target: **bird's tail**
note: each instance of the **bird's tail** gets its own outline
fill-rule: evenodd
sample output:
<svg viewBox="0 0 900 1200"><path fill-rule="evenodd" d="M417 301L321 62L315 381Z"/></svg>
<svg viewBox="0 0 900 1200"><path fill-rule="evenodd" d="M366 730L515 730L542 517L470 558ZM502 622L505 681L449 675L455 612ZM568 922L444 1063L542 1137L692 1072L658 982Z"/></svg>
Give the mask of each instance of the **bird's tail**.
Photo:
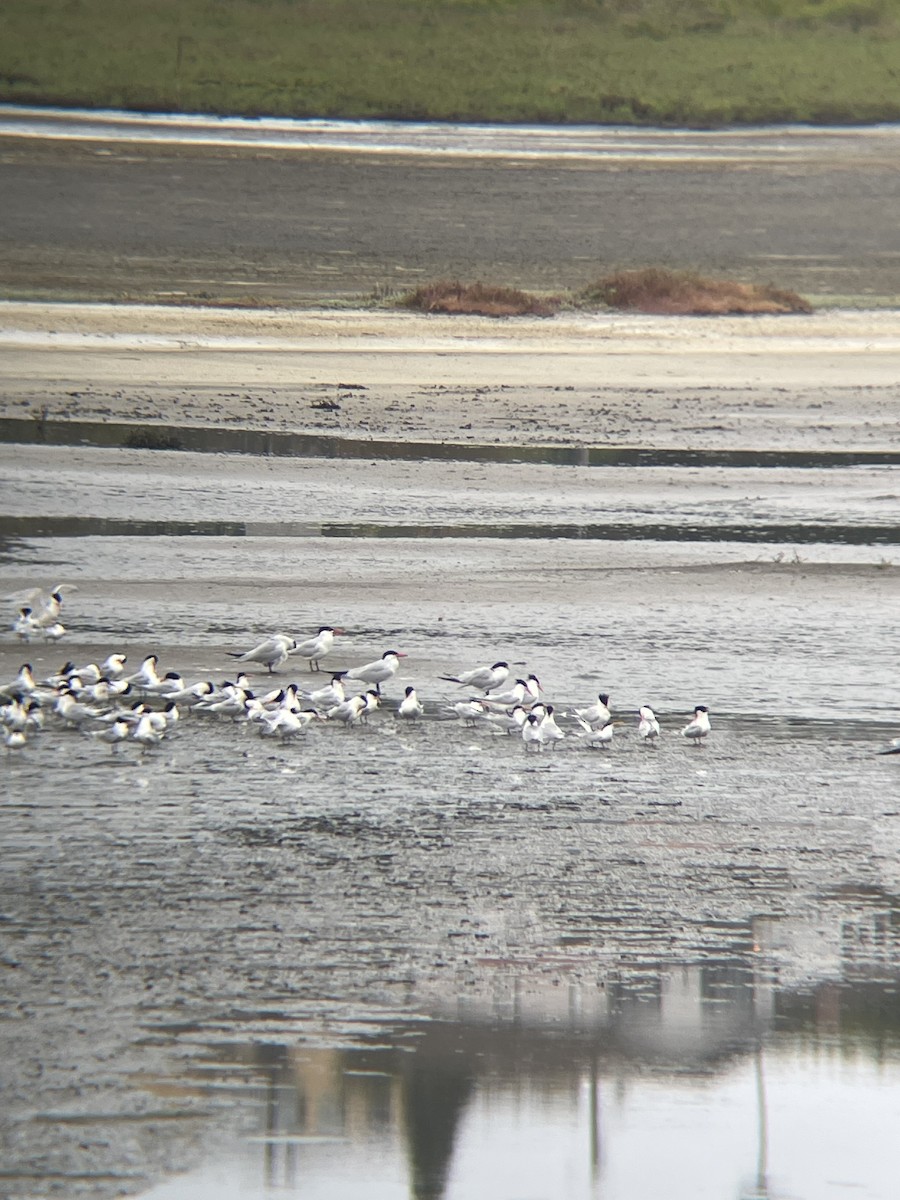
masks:
<svg viewBox="0 0 900 1200"><path fill-rule="evenodd" d="M460 679L456 677L441 676L438 678L444 681L453 682L458 684L462 683Z"/></svg>

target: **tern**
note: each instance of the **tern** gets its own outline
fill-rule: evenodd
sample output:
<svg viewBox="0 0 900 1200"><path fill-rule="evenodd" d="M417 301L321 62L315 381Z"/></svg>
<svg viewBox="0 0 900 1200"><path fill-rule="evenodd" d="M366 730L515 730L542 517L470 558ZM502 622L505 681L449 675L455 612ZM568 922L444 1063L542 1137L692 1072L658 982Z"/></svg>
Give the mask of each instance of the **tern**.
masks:
<svg viewBox="0 0 900 1200"><path fill-rule="evenodd" d="M289 654L295 651L297 644L293 638L283 632L274 635L249 651L243 653L229 652L229 656L240 662L249 663L256 663L266 666L270 674L287 660Z"/></svg>
<svg viewBox="0 0 900 1200"><path fill-rule="evenodd" d="M16 678L10 683L0 687L0 694L8 697L29 695L37 690L37 684L33 675L33 670L30 663L24 663L20 668Z"/></svg>
<svg viewBox="0 0 900 1200"><path fill-rule="evenodd" d="M335 636L342 634L343 630L337 628L324 626L319 628L316 635L298 644L292 652L308 660L310 671L318 671L322 669L318 663L332 651Z"/></svg>
<svg viewBox="0 0 900 1200"><path fill-rule="evenodd" d="M488 716L488 711L483 701L475 698L470 700L460 701L446 707L445 712L454 713L463 723L472 725Z"/></svg>
<svg viewBox="0 0 900 1200"><path fill-rule="evenodd" d="M694 717L681 731L682 736L690 740L696 745L702 745L702 741L709 733L711 728L707 706L699 705L694 708Z"/></svg>
<svg viewBox="0 0 900 1200"><path fill-rule="evenodd" d="M119 653L114 653L109 655L101 665L99 669L104 676L111 680L118 680L124 673L124 667L127 660L127 656Z"/></svg>
<svg viewBox="0 0 900 1200"><path fill-rule="evenodd" d="M534 713L529 713L525 721L522 726L521 735L526 752L533 748L538 751L542 751L544 743L541 735L540 726L541 723L538 718Z"/></svg>
<svg viewBox="0 0 900 1200"><path fill-rule="evenodd" d="M400 664L399 660L407 655L403 652L389 650L384 652L380 659L346 671L345 678L374 685L379 695L381 684L391 679L398 671Z"/></svg>
<svg viewBox="0 0 900 1200"><path fill-rule="evenodd" d="M614 734L614 722L611 720L599 727L594 726L576 713L576 720L583 731L575 735L589 747L595 747L608 748L611 744Z"/></svg>
<svg viewBox="0 0 900 1200"><path fill-rule="evenodd" d="M597 702L587 708L574 710L574 714L594 728L605 726L611 718L611 713L609 707L609 695L605 693L599 693Z"/></svg>
<svg viewBox="0 0 900 1200"><path fill-rule="evenodd" d="M542 743L550 744L554 749L557 742L561 740L565 737L565 733L560 729L556 722L554 715L554 709L552 705L547 705L544 715L539 724L539 733Z"/></svg>
<svg viewBox="0 0 900 1200"><path fill-rule="evenodd" d="M343 682L344 671L333 673L330 684L311 692L307 691L302 692L303 697L311 702L316 709L321 710L334 707L346 700Z"/></svg>
<svg viewBox="0 0 900 1200"><path fill-rule="evenodd" d="M638 732L641 738L645 740L649 743L654 741L659 737L660 729L658 721L652 709L649 706L645 705L639 709L639 717Z"/></svg>
<svg viewBox="0 0 900 1200"><path fill-rule="evenodd" d="M480 667L463 673L458 677L440 676L442 680L481 690L487 694L504 684L509 676L510 670L508 662L500 661L489 667Z"/></svg>
<svg viewBox="0 0 900 1200"><path fill-rule="evenodd" d="M424 707L418 699L414 686L406 686L404 698L399 705L397 711L399 717L409 720L414 720L420 718L424 712Z"/></svg>
<svg viewBox="0 0 900 1200"><path fill-rule="evenodd" d="M127 678L127 682L137 689L142 690L149 690L158 686L161 681L156 669L159 660L157 654L152 654L144 658L139 670Z"/></svg>
<svg viewBox="0 0 900 1200"><path fill-rule="evenodd" d="M28 642L41 631L36 617L31 607L26 606L21 608L12 626L12 630L21 641Z"/></svg>
<svg viewBox="0 0 900 1200"><path fill-rule="evenodd" d="M527 700L530 704L537 696L530 691L528 680L517 679L513 687L502 693L498 694L488 695L484 698L484 702L493 710L498 711L504 709L509 709L522 705Z"/></svg>
<svg viewBox="0 0 900 1200"><path fill-rule="evenodd" d="M118 747L129 735L130 730L128 722L122 718L117 718L113 723L98 730L85 731L86 735L97 741L110 745L114 752Z"/></svg>

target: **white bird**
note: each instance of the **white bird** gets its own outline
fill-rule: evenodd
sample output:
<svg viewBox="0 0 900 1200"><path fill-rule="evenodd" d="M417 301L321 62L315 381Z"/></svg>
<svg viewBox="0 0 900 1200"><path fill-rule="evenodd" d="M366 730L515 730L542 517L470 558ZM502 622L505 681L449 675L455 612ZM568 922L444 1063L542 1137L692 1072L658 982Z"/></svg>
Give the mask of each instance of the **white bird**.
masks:
<svg viewBox="0 0 900 1200"><path fill-rule="evenodd" d="M144 713L140 718L131 736L142 745L145 751L157 745L162 741L165 730L157 727L153 722L151 713Z"/></svg>
<svg viewBox="0 0 900 1200"><path fill-rule="evenodd" d="M900 737L899 737L892 740L887 747L877 752L882 755L887 755L900 754Z"/></svg>
<svg viewBox="0 0 900 1200"><path fill-rule="evenodd" d="M125 719L119 717L112 723L98 730L85 730L86 735L97 741L110 745L113 751L117 750L119 745L128 738L130 729L129 724Z"/></svg>
<svg viewBox="0 0 900 1200"><path fill-rule="evenodd" d="M445 712L455 714L463 723L473 725L482 720L488 715L488 711L482 700L474 698L469 700L460 701L445 707Z"/></svg>
<svg viewBox="0 0 900 1200"><path fill-rule="evenodd" d="M485 666L476 668L463 673L458 677L440 676L442 680L453 682L462 686L472 687L488 693L503 685L508 677L510 672L509 664L501 661L489 667Z"/></svg>
<svg viewBox="0 0 900 1200"><path fill-rule="evenodd" d="M537 716L533 713L529 713L525 721L522 726L521 734L526 752L533 748L538 751L542 751L544 743L541 734L540 727L541 723Z"/></svg>
<svg viewBox="0 0 900 1200"><path fill-rule="evenodd" d="M192 706L213 695L216 689L213 681L200 681L192 685L185 686L178 690L173 690L166 693L167 698L176 702Z"/></svg>
<svg viewBox="0 0 900 1200"><path fill-rule="evenodd" d="M323 710L334 707L344 701L346 697L343 679L344 671L333 673L330 683L322 688L314 691L304 691L300 694L314 705L317 710Z"/></svg>
<svg viewBox="0 0 900 1200"><path fill-rule="evenodd" d="M55 642L61 640L65 635L67 631L64 625L61 622L57 621L52 624L42 628L42 633L45 641L51 641Z"/></svg>
<svg viewBox="0 0 900 1200"><path fill-rule="evenodd" d="M160 684L160 677L157 671L158 657L155 653L145 657L138 671L126 678L128 682L136 689L141 690L151 690Z"/></svg>
<svg viewBox="0 0 900 1200"><path fill-rule="evenodd" d="M4 743L8 751L13 751L21 749L25 747L27 743L26 734L21 730L10 729L4 735Z"/></svg>
<svg viewBox="0 0 900 1200"><path fill-rule="evenodd" d="M124 673L124 667L127 660L126 654L115 653L109 655L106 659L100 666L99 670L104 676L111 680L118 680Z"/></svg>
<svg viewBox="0 0 900 1200"><path fill-rule="evenodd" d="M556 722L554 714L554 709L552 705L547 705L543 716L538 727L541 740L543 744L550 744L554 749L556 743L565 737L565 733L559 727Z"/></svg>
<svg viewBox="0 0 900 1200"><path fill-rule="evenodd" d="M352 696L343 703L330 711L326 715L327 719L341 721L349 728L363 720L366 720L369 714L377 709L380 699L379 695L373 690L366 693Z"/></svg>
<svg viewBox="0 0 900 1200"><path fill-rule="evenodd" d="M328 626L320 627L316 635L296 645L293 653L308 660L310 671L321 671L320 661L329 654L333 648L335 636L342 634L344 630Z"/></svg>
<svg viewBox="0 0 900 1200"><path fill-rule="evenodd" d="M12 625L12 629L20 640L28 642L41 631L36 617L31 607L26 606L21 608Z"/></svg>
<svg viewBox="0 0 900 1200"><path fill-rule="evenodd" d="M397 673L400 665L399 659L408 656L403 652L399 652L395 650L389 650L384 652L380 659L346 671L345 678L374 685L380 696L380 685L389 680Z"/></svg>
<svg viewBox="0 0 900 1200"><path fill-rule="evenodd" d="M593 728L605 726L611 718L611 713L609 707L609 695L605 693L599 693L597 702L587 708L574 710L574 715L586 722Z"/></svg>
<svg viewBox="0 0 900 1200"><path fill-rule="evenodd" d="M659 737L660 729L658 721L652 709L648 706L644 705L639 709L639 717L638 732L640 737L648 742L653 742Z"/></svg>
<svg viewBox="0 0 900 1200"><path fill-rule="evenodd" d="M295 651L297 644L293 638L283 632L274 635L249 651L243 653L229 652L230 656L240 662L249 663L257 663L266 667L270 673L287 661L289 654Z"/></svg>
<svg viewBox="0 0 900 1200"><path fill-rule="evenodd" d="M37 684L34 678L31 663L24 663L20 668L16 678L11 682L0 687L0 694L8 697L29 695L37 690Z"/></svg>
<svg viewBox="0 0 900 1200"><path fill-rule="evenodd" d="M398 716L407 720L415 720L421 717L424 713L424 708L422 704L418 699L416 691L413 686L408 686L405 690L404 698L400 703L397 710Z"/></svg>
<svg viewBox="0 0 900 1200"><path fill-rule="evenodd" d="M145 685L143 690L150 694L163 697L183 691L186 683L178 672L170 671L156 683Z"/></svg>
<svg viewBox="0 0 900 1200"><path fill-rule="evenodd" d="M694 708L694 717L681 731L682 736L692 741L696 745L702 745L702 741L709 733L711 729L707 706L699 705Z"/></svg>
<svg viewBox="0 0 900 1200"><path fill-rule="evenodd" d="M531 703L536 698L536 694L531 692L528 681L521 679L517 679L513 687L500 694L485 695L484 700L488 707L495 711L513 708L526 702Z"/></svg>
<svg viewBox="0 0 900 1200"><path fill-rule="evenodd" d="M528 715L528 711L523 705L517 705L508 711L489 711L485 713L485 721L500 733L511 734L520 733Z"/></svg>
<svg viewBox="0 0 900 1200"><path fill-rule="evenodd" d="M288 708L280 707L272 713L262 713L260 731L261 736L278 736L283 740L301 733L305 731L313 720L323 719L319 714L311 710L296 710Z"/></svg>
<svg viewBox="0 0 900 1200"><path fill-rule="evenodd" d="M614 723L611 719L604 726L595 727L576 713L576 720L583 731L575 735L589 747L599 747L606 748L611 744L614 734Z"/></svg>

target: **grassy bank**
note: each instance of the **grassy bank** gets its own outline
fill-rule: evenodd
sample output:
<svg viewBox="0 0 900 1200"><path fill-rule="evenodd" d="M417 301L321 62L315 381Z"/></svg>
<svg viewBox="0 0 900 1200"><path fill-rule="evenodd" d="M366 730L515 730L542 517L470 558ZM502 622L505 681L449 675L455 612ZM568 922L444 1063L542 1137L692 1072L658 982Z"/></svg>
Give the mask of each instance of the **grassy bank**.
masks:
<svg viewBox="0 0 900 1200"><path fill-rule="evenodd" d="M900 119L900 8L896 0L448 0L52 0L4 0L0 44L0 99L9 102L248 114L415 119L706 125L795 121L845 123Z"/></svg>

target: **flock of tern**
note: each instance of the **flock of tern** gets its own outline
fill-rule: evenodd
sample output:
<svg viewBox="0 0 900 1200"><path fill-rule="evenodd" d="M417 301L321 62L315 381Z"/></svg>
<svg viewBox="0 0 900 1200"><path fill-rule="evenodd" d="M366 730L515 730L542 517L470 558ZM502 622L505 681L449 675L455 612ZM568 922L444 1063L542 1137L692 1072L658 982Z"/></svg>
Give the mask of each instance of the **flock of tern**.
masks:
<svg viewBox="0 0 900 1200"><path fill-rule="evenodd" d="M565 737L586 748L608 748L622 720L613 717L607 693L601 692L593 703L563 713L544 701L537 675L511 680L510 663L500 661L439 679L467 692L463 699L447 698L423 703L413 685L406 686L400 699L388 701L381 690L396 677L406 653L390 648L372 661L330 672L328 681L317 687L302 687L296 682L276 686L275 675L291 658L303 661L309 674L319 673L343 630L324 625L304 641L276 632L247 651L231 653L239 674L219 685L208 679L189 683L176 670L160 674L158 655L147 655L136 671L129 672L125 653L111 653L102 663L65 663L56 674L37 680L30 663L23 663L15 678L0 686L0 722L7 751L22 750L32 736L51 726L76 731L115 750L125 743L135 743L146 751L162 743L185 714L247 724L262 736L286 740L303 733L314 723L326 722L351 728L367 723L370 716L384 707L400 722L417 722L424 718L453 719L466 725L520 738L526 752L554 749ZM62 593L56 590L20 610L12 629L23 643L40 636L59 621ZM699 704L680 734L699 747L710 732L708 707ZM644 705L637 715L636 734L650 746L660 738L660 725L652 709ZM264 687L252 685L247 671L263 675Z"/></svg>

